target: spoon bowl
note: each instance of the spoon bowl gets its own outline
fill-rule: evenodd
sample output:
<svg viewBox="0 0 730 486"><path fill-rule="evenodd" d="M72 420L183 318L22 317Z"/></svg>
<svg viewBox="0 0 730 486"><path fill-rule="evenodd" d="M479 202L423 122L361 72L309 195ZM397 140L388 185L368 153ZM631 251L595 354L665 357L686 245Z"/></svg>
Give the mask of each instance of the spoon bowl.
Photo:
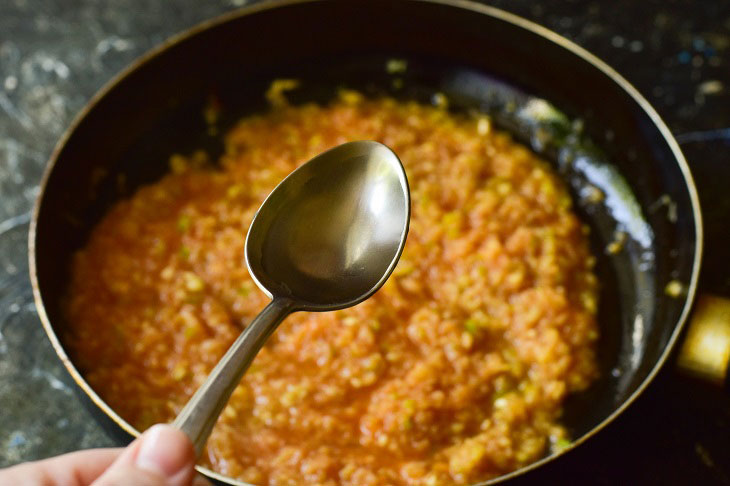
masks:
<svg viewBox="0 0 730 486"><path fill-rule="evenodd" d="M293 311L329 311L356 305L374 294L390 276L402 253L408 232L410 215L410 195L405 171L398 157L386 146L374 141L360 141L343 144L317 156L294 171L282 181L266 199L252 221L247 235L245 252L247 268L257 284L272 300L239 336L172 423L189 436L199 457L219 415L259 350L285 317Z"/></svg>
<svg viewBox="0 0 730 486"><path fill-rule="evenodd" d="M246 262L251 275L261 289L271 297L279 296L289 298L301 305L303 310L324 311L352 306L368 298L383 284L394 268L404 247L410 215L409 190L404 170L397 156L386 146L371 140L343 144L319 155L293 172L279 184L263 203L250 226L246 242Z"/></svg>

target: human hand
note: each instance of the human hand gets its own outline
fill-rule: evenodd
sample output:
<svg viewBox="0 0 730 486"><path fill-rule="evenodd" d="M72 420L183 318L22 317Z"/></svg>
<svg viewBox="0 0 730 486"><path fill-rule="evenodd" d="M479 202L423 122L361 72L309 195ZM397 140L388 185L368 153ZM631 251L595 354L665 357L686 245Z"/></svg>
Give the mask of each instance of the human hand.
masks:
<svg viewBox="0 0 730 486"><path fill-rule="evenodd" d="M168 425L154 425L126 448L108 449L97 449L75 452L44 460L26 463L0 470L0 485L34 486L201 486L211 484L201 476L197 475L194 468L195 456L192 444L184 433Z"/></svg>

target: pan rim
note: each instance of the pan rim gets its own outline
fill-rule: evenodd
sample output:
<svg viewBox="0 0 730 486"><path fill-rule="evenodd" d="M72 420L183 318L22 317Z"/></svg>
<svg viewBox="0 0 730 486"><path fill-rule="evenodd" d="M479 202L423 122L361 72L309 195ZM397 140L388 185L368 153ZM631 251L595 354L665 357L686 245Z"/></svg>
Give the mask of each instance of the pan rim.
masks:
<svg viewBox="0 0 730 486"><path fill-rule="evenodd" d="M650 371L629 397L601 421L559 453L552 454L512 472L471 486L485 486L500 483L527 473L567 453L600 432L620 415L642 394L665 364L676 344L695 301L704 246L704 233L698 193L690 168L675 138L659 114L644 96L626 79L608 64L586 49L546 27L504 10L470 0L400 0L404 3L433 4L469 11L499 20L535 34L570 52L600 71L625 91L649 118L667 144L682 174L692 209L696 239L692 269L682 309L664 349ZM39 318L56 354L76 384L93 403L120 428L133 437L138 437L141 433L125 420L94 391L70 359L54 330L44 306L37 275L36 252L37 223L47 186L60 155L80 124L103 99L129 76L173 47L203 32L243 17L261 12L285 8L292 5L324 3L338 0L265 0L258 3L230 11L199 23L170 37L144 53L107 81L89 100L74 118L56 144L50 155L39 185L39 194L35 201L29 226L28 243L29 272L34 299ZM252 486L247 483L226 476L201 466L196 466L197 470L219 481L236 486Z"/></svg>

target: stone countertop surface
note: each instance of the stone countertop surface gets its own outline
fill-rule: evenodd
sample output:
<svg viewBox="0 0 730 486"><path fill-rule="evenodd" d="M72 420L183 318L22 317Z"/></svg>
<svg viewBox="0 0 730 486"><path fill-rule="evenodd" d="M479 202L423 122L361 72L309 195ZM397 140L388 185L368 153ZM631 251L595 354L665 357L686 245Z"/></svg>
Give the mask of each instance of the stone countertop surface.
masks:
<svg viewBox="0 0 730 486"><path fill-rule="evenodd" d="M128 63L169 36L216 15L245 5L247 0L177 0L1 0L0 5L0 467L82 448L114 445L75 395L72 383L54 353L44 333L34 307L28 275L26 240L30 213L40 177L53 146L79 110L99 88ZM599 56L623 74L655 106L681 144L699 188L706 228L707 243L700 290L730 296L730 266L725 255L730 226L725 222L730 211L730 2L726 0L680 1L613 1L497 0L488 3L521 15L566 36ZM617 421L585 444L546 467L524 477L516 483L569 484L730 484L730 394L678 376L671 361L642 395Z"/></svg>

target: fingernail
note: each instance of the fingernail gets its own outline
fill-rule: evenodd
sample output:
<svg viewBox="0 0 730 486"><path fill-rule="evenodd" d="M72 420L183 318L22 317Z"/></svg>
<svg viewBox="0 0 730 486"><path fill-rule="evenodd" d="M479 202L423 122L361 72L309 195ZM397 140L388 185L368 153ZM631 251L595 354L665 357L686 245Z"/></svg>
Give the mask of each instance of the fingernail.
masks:
<svg viewBox="0 0 730 486"><path fill-rule="evenodd" d="M192 459L190 451L192 447L183 432L168 425L157 424L143 434L139 451L135 463L137 467L157 474L169 479L186 467L190 467Z"/></svg>

